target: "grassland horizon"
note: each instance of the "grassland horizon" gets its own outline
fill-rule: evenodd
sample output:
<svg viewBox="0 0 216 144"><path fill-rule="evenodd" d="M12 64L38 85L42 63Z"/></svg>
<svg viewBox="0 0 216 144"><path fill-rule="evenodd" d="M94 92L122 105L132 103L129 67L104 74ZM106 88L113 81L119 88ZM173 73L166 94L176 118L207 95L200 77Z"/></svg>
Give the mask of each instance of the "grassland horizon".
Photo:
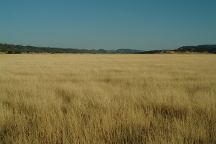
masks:
<svg viewBox="0 0 216 144"><path fill-rule="evenodd" d="M0 144L71 144L75 143L86 144L137 144L141 143L152 144L162 143L179 144L212 144L216 143L216 59L215 55L205 54L167 54L141 55L95 54L26 54L12 55L0 54Z"/></svg>

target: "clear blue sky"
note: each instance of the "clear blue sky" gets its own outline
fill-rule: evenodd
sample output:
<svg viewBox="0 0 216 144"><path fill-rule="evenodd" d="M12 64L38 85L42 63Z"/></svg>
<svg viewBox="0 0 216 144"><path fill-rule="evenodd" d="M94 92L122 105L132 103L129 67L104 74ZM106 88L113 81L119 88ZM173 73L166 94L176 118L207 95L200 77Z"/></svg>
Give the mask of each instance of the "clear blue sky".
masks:
<svg viewBox="0 0 216 144"><path fill-rule="evenodd" d="M216 43L216 0L0 0L0 43L8 43L28 45L61 47L97 49L101 48L106 49L110 49L127 48L149 50L152 49L176 48L183 45L214 44Z"/></svg>

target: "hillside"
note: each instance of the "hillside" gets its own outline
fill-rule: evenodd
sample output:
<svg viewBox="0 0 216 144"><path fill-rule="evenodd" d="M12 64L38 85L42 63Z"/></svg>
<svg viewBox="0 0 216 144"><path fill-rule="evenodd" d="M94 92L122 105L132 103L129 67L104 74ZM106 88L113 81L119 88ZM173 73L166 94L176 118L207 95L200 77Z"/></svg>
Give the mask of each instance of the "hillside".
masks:
<svg viewBox="0 0 216 144"><path fill-rule="evenodd" d="M1 52L9 54L31 53L83 53L102 54L145 54L150 54L169 53L209 53L216 54L216 45L207 45L189 46L185 46L172 50L154 50L146 51L130 49L120 49L114 50L94 49L85 49L65 48L58 48L46 47L26 46L21 45L5 44L0 44L0 52Z"/></svg>
<svg viewBox="0 0 216 144"><path fill-rule="evenodd" d="M20 45L4 44L0 44L0 52L11 54L29 53L111 53L116 54L114 53L130 54L138 53L142 52L141 50L125 49L110 50L98 49L99 50L94 49L88 50L90 49L83 49L65 48L60 48L44 47L26 46Z"/></svg>
<svg viewBox="0 0 216 144"><path fill-rule="evenodd" d="M140 54L151 54L166 53L209 53L216 54L216 45L199 45L197 46L185 46L172 50L154 50L141 52Z"/></svg>
<svg viewBox="0 0 216 144"><path fill-rule="evenodd" d="M174 51L181 52L196 52L211 53L216 53L216 45L199 45L197 46L184 46L177 49Z"/></svg>

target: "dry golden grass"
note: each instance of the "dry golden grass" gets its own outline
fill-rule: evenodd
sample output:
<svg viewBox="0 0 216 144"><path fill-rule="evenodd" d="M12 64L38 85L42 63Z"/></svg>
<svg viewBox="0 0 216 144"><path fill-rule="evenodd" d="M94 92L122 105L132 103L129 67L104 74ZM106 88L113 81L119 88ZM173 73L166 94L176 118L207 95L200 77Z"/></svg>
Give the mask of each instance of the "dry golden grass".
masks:
<svg viewBox="0 0 216 144"><path fill-rule="evenodd" d="M23 54L19 55L8 55L0 54L0 144L70 144L74 143L89 144L94 144L145 143L150 144L161 143L175 143L179 144L183 143L188 144L216 143L216 55L200 55L196 54L186 55L182 54L162 55L71 55L67 54L51 55L47 54L27 55Z"/></svg>

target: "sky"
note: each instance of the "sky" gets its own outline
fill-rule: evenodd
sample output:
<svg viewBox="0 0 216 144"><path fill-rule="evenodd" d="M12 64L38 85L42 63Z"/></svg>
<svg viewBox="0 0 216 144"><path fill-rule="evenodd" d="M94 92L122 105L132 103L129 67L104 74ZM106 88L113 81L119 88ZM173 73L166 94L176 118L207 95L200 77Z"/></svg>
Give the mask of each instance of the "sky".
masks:
<svg viewBox="0 0 216 144"><path fill-rule="evenodd" d="M68 48L101 49L118 49L125 48L145 50L160 49L174 49L184 45L216 44L216 0L0 0L0 43L20 44L25 45L44 46Z"/></svg>

